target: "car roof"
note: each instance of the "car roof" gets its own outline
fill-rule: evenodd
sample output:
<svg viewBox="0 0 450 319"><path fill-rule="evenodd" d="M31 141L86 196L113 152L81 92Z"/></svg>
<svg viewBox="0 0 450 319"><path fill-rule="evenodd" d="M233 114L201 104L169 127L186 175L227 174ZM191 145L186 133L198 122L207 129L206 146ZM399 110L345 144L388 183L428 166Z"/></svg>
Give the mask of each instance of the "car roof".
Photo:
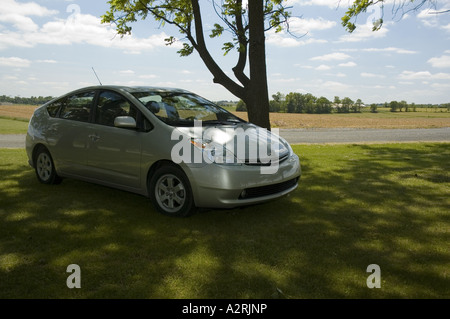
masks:
<svg viewBox="0 0 450 319"><path fill-rule="evenodd" d="M95 86L89 86L80 88L66 93L60 96L56 97L44 104L45 105L50 104L59 99L75 94L80 93L91 90L109 90L120 91L129 93L140 92L163 92L186 93L193 93L183 89L167 87L143 86L132 86L110 85L97 85Z"/></svg>
<svg viewBox="0 0 450 319"><path fill-rule="evenodd" d="M111 85L99 85L95 86L90 86L78 89L69 93L80 91L89 90L95 90L99 89L108 90L108 89L115 90L124 91L129 93L138 92L143 92L147 91L156 92L181 92L188 93L189 91L183 89L177 88L166 87L146 86L131 86Z"/></svg>

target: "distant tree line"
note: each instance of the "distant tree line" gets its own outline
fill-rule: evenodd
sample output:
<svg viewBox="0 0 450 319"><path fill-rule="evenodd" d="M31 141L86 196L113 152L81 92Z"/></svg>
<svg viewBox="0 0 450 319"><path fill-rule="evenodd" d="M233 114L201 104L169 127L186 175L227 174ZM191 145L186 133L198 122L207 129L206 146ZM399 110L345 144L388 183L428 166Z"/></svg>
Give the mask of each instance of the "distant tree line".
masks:
<svg viewBox="0 0 450 319"><path fill-rule="evenodd" d="M270 112L293 113L325 114L334 112L339 113L359 113L364 105L360 98L354 101L348 97L342 99L336 95L333 101L331 101L325 97L317 97L309 93L305 94L294 92L285 95L279 92L271 96L270 105ZM246 111L245 103L242 100L237 103L236 111Z"/></svg>
<svg viewBox="0 0 450 319"><path fill-rule="evenodd" d="M450 103L440 104L441 105L421 104L417 104L413 103L409 104L405 101L392 101L389 103L385 102L384 107L389 108L391 112L395 112L400 111L408 112L412 111L415 112L417 108L431 108L435 110L435 112L438 108L442 110L443 109L447 109L445 110L450 111Z"/></svg>
<svg viewBox="0 0 450 319"><path fill-rule="evenodd" d="M331 101L324 97L316 97L309 93L304 94L293 92L286 95L279 92L272 95L270 102L270 112L289 113L308 113L312 114L341 113L357 113L361 112L361 108L365 106L360 98L354 101L348 97L342 99L337 96ZM378 107L388 108L392 112L415 112L417 108L430 108L436 111L445 109L450 112L450 103L437 105L427 104L417 104L413 103L409 104L405 101L392 101L379 104L370 104L369 107L370 112L376 113ZM33 96L29 97L12 96L0 95L0 103L22 104L33 105L41 105L55 98L51 96L44 97L42 96L36 97ZM241 100L236 103L236 111L247 111L245 103ZM236 102L228 101L219 101L216 103L223 107L230 107Z"/></svg>
<svg viewBox="0 0 450 319"><path fill-rule="evenodd" d="M33 97L22 97L16 96L14 97L3 95L1 96L0 97L0 103L8 103L19 104L36 105L40 105L44 104L52 99L54 98L50 96L45 97L41 96L37 97L31 96Z"/></svg>
<svg viewBox="0 0 450 319"><path fill-rule="evenodd" d="M450 112L450 103L437 105L425 104L417 104L413 103L409 104L405 101L394 101L376 104L365 105L359 98L355 101L348 97L342 98L335 96L333 102L322 96L318 98L309 93L305 94L294 92L285 95L279 92L272 95L270 102L270 112L285 113L306 113L315 114L338 113L360 113L363 107L368 107L369 111L373 113L378 113L378 107L388 108L392 112L415 112L417 108L422 108L445 109ZM241 99L236 105L236 111L246 111L246 105Z"/></svg>

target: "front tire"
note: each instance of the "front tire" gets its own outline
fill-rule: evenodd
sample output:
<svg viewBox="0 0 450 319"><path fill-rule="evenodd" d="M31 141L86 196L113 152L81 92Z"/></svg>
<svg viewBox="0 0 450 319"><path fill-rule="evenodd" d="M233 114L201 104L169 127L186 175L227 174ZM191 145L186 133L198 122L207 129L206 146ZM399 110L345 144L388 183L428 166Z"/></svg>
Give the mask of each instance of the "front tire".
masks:
<svg viewBox="0 0 450 319"><path fill-rule="evenodd" d="M46 148L41 146L37 150L35 156L35 163L34 163L36 175L40 183L47 184L58 184L61 182L61 178L57 175L54 164L53 160L49 152Z"/></svg>
<svg viewBox="0 0 450 319"><path fill-rule="evenodd" d="M177 217L186 217L190 215L194 212L195 208L191 187L188 179L184 172L178 167L170 165L166 165L161 167L154 173L149 182L149 195L156 209L161 213L165 215Z"/></svg>

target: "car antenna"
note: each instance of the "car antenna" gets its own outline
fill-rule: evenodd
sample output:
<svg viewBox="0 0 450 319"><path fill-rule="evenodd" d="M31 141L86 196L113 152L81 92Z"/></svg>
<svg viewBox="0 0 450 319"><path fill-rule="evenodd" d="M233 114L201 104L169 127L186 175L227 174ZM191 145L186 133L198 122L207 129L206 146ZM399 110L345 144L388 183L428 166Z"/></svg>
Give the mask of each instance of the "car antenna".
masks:
<svg viewBox="0 0 450 319"><path fill-rule="evenodd" d="M93 66L92 69L96 77L100 84L101 86L102 84L98 76L97 77L97 72L96 74L95 70Z"/></svg>

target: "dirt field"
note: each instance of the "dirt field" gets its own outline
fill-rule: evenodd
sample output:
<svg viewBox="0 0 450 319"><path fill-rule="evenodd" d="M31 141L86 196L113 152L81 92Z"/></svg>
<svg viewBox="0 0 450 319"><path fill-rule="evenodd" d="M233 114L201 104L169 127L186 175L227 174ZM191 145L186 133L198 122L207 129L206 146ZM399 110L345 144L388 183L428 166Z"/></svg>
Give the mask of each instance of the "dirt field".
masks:
<svg viewBox="0 0 450 319"><path fill-rule="evenodd" d="M32 115L37 106L23 105L0 105L0 116L7 117L23 119L27 119L31 118Z"/></svg>
<svg viewBox="0 0 450 319"><path fill-rule="evenodd" d="M382 111L379 113L338 114L302 114L270 113L272 127L281 128L340 128L344 127L351 128L427 128L450 127L450 112L444 112L423 111L419 112L394 112ZM29 119L36 107L27 105L0 105L0 116L15 118ZM246 112L235 112L236 115L246 120L248 119Z"/></svg>
<svg viewBox="0 0 450 319"><path fill-rule="evenodd" d="M450 127L450 113L417 112L403 113L398 112L394 113L383 113L335 114L303 114L271 113L270 115L272 127L285 128L405 128L429 128ZM247 120L247 114L243 112L236 112L235 114L243 119Z"/></svg>

